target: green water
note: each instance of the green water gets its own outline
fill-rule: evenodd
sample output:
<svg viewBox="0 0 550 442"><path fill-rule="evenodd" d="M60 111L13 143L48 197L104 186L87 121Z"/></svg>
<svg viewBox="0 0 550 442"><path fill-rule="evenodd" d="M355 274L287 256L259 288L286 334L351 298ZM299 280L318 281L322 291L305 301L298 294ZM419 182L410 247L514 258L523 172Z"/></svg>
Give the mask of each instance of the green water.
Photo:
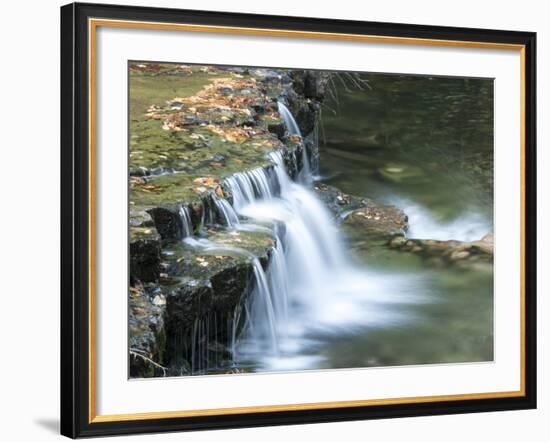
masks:
<svg viewBox="0 0 550 442"><path fill-rule="evenodd" d="M332 94L323 107L323 124L320 132L321 156L320 173L326 182L346 192L398 205L410 216L411 237L468 240L478 239L492 231L493 181L493 80L376 75L362 75L372 88L361 91L334 80ZM345 367L486 361L493 360L493 269L464 270L452 267L434 267L415 255L391 250L384 246L364 244L356 231L348 238L348 247L357 260L371 271L384 276L384 285L380 287L380 297L384 296L392 286L403 287L421 302L393 306L404 320L327 338L321 350L327 367Z"/></svg>
<svg viewBox="0 0 550 442"><path fill-rule="evenodd" d="M493 161L493 80L376 75L363 75L372 89L346 91L341 84L333 94L337 99L329 98L323 110L323 126L321 132L321 173L333 178L327 181L351 193L364 193L376 199L393 201L396 196L413 200L431 211L436 218L448 221L472 212L491 218L492 209Z"/></svg>

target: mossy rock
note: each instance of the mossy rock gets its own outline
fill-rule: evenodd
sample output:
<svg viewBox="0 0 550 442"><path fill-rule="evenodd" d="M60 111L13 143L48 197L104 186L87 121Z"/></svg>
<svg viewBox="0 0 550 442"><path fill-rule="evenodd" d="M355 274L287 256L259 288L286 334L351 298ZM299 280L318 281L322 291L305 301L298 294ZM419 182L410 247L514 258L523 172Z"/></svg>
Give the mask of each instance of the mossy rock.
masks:
<svg viewBox="0 0 550 442"><path fill-rule="evenodd" d="M343 222L346 225L356 230L357 234L370 239L390 238L396 236L403 236L408 228L408 218L402 210L392 205L378 205L370 204L365 207L360 208L353 211L347 216Z"/></svg>
<svg viewBox="0 0 550 442"><path fill-rule="evenodd" d="M432 265L447 266L451 265L470 270L485 270L492 271L493 257L494 253L493 234L488 234L479 240L468 242L464 242L452 240L446 241L418 239L395 238L389 241L390 248L412 253L421 257Z"/></svg>
<svg viewBox="0 0 550 442"><path fill-rule="evenodd" d="M168 375L167 371L163 368L166 336L164 319L165 305L165 297L159 287L154 284L148 284L130 287L129 300L129 337L130 359L130 377L156 377Z"/></svg>

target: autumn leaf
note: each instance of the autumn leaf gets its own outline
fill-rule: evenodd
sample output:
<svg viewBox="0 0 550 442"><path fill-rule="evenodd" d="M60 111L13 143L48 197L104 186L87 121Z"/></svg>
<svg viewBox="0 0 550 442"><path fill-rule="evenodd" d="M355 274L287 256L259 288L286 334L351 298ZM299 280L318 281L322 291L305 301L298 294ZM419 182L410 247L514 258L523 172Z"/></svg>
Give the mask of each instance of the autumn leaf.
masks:
<svg viewBox="0 0 550 442"><path fill-rule="evenodd" d="M208 177L203 177L194 179L193 182L195 184L200 184L204 186L212 187L219 184L219 181L214 177L210 176Z"/></svg>

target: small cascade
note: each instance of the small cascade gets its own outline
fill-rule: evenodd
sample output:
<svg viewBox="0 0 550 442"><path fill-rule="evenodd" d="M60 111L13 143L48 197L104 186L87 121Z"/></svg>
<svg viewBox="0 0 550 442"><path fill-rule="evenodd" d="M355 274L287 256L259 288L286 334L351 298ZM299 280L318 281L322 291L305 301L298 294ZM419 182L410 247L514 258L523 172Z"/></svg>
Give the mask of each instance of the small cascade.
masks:
<svg viewBox="0 0 550 442"><path fill-rule="evenodd" d="M410 227L407 232L407 237L418 239L431 239L445 241L449 240L468 241L473 241L478 240L491 231L492 227L491 223L483 215L474 213L465 215L451 221L444 221L437 218L426 209L411 201L404 199L400 199L394 198L391 202L404 210L408 217Z"/></svg>
<svg viewBox="0 0 550 442"><path fill-rule="evenodd" d="M258 263L254 265L255 273L255 289L248 304L248 342L240 348L243 354L258 353L277 355L279 351L279 341L287 336L290 329L289 324L293 319L292 305L298 305L302 308L309 304L313 306L321 300L320 294L326 291L326 277L346 265L339 236L328 212L312 192L302 185L293 182L287 175L282 154L278 152L271 152L270 158L274 165L272 173L265 169L256 169L249 172L237 174L225 180L233 196L233 205L238 215L245 217L252 223L275 225L276 244L272 252L267 278ZM282 235L276 226L281 226Z"/></svg>
<svg viewBox="0 0 550 442"><path fill-rule="evenodd" d="M222 198L213 197L213 201L219 214L222 218L225 225L229 227L233 227L239 224L239 219L237 214L231 205L226 199Z"/></svg>
<svg viewBox="0 0 550 442"><path fill-rule="evenodd" d="M282 116L288 131L292 135L299 135L301 138L301 132L292 114L286 105L282 102L278 100L278 113Z"/></svg>
<svg viewBox="0 0 550 442"><path fill-rule="evenodd" d="M278 353L278 335L277 331L275 311L272 293L265 273L258 259L253 257L252 262L254 270L255 284L255 288L251 298L252 300L252 318L262 318L262 321L258 321L255 325L255 329L256 333L262 330L262 338L270 344L271 351L274 355Z"/></svg>
<svg viewBox="0 0 550 442"><path fill-rule="evenodd" d="M297 123L292 114L285 104L280 101L278 103L278 110L284 121L288 132L292 135L298 135L303 139L301 132ZM311 166L307 150L305 141L303 141L302 158L303 166L300 172L300 180L305 183L309 184L312 180Z"/></svg>
<svg viewBox="0 0 550 442"><path fill-rule="evenodd" d="M224 198L212 197L213 207L228 228L240 230L271 230L276 241L271 251L268 270L264 270L258 258L247 250L194 237L184 239L187 245L221 254L237 254L246 257L252 266L253 287L245 303L237 307L227 320L227 349L231 354L234 362L253 360L273 369L289 368L295 369L318 363L319 355L311 356L315 362L302 354L313 345L308 333L329 333L377 324L396 319L396 314L383 307L386 303L409 302L403 287L394 278L389 293L385 282L361 269L355 268L344 252L344 242L328 211L307 184L312 180L306 153L303 162L308 180L304 180L303 168L300 183L295 182L288 176L282 152L271 152L268 157L274 166L234 174L224 180L232 199L232 205ZM279 102L279 108L290 132L299 132L295 121L285 105ZM202 355L208 359L208 340L193 339L192 353ZM377 294L386 289L383 300ZM193 355L194 364L203 364ZM200 330L201 322L194 329Z"/></svg>
<svg viewBox="0 0 550 442"><path fill-rule="evenodd" d="M286 328L288 317L289 301L287 276L288 272L286 260L284 253L284 249L280 238L277 234L275 247L273 249L270 265L267 274L269 287L273 297L274 316L282 326L283 332Z"/></svg>
<svg viewBox="0 0 550 442"><path fill-rule="evenodd" d="M225 312L213 312L194 319L190 327L180 330L176 336L173 345L177 350L173 357L178 365L183 368L182 373L196 375L207 374L210 369L217 369L221 366L226 367L230 365L226 357L227 351L235 355L238 335L241 324L243 308L239 305L231 311Z"/></svg>
<svg viewBox="0 0 550 442"><path fill-rule="evenodd" d="M193 235L193 228L188 208L185 206L180 206L179 213L181 219L182 225L182 238L185 238Z"/></svg>
<svg viewBox="0 0 550 442"><path fill-rule="evenodd" d="M250 301L246 307L249 312L248 321L254 320L254 329L262 336L262 340L267 341L272 352L276 354L278 350L277 336L277 317L285 307L281 305L281 299L275 303L272 290L284 288L284 283L280 281L284 277L284 273L278 273L278 269L284 272L284 264L279 262L272 271L271 265L269 275L265 272L258 258L246 250L237 247L226 245L221 245L206 239L198 239L188 238L185 242L189 245L209 252L237 254L248 258L253 268L253 290L250 297ZM238 305L229 321L228 326L230 340L228 344L228 348L234 357L237 353L236 347L237 343L237 331L239 322L241 318L241 307ZM283 301L286 297L285 294L277 292L277 296L283 295ZM261 321L255 320L261 317Z"/></svg>
<svg viewBox="0 0 550 442"><path fill-rule="evenodd" d="M275 194L274 183L265 168L257 168L250 171L237 173L226 179L226 182L231 190L233 197L233 207L237 212L246 205L251 203L257 199L269 199Z"/></svg>

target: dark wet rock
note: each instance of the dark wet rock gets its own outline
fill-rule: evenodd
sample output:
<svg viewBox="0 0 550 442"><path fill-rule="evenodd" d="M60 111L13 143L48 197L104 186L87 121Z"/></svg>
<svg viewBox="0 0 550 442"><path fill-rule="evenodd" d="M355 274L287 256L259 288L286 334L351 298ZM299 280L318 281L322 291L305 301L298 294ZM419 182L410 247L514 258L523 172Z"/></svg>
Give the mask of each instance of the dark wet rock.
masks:
<svg viewBox="0 0 550 442"><path fill-rule="evenodd" d="M130 287L129 302L129 321L130 377L158 377L172 374L164 367L164 356L166 335L164 319L165 305L165 296L157 286L149 284Z"/></svg>
<svg viewBox="0 0 550 442"><path fill-rule="evenodd" d="M302 95L306 98L313 99L319 101L323 101L325 97L329 80L329 74L324 72L304 70L304 71L293 70L290 75L293 81L293 88L295 92Z"/></svg>
<svg viewBox="0 0 550 442"><path fill-rule="evenodd" d="M130 244L129 248L130 258L130 283L134 285L141 283L158 281L161 269L160 267L161 257L161 246L160 242L161 238L154 226L154 223L149 214L143 211L130 210L129 225L129 238Z"/></svg>
<svg viewBox="0 0 550 442"><path fill-rule="evenodd" d="M156 228L162 239L178 239L182 237L183 233L183 227L182 220L176 208L170 209L162 207L156 207L149 210L148 211L154 221Z"/></svg>
<svg viewBox="0 0 550 442"><path fill-rule="evenodd" d="M220 271L208 281L196 285L186 284L171 292L167 298L166 309L166 328L168 338L166 348L166 359L169 366L180 367L188 364L198 366L208 363L207 357L194 349L193 337L200 333L200 338L205 337L205 345L223 346L227 350L232 335L233 317L235 310L242 307L245 300L244 294L249 292L252 281L252 266L246 262ZM198 333L197 326L202 329Z"/></svg>
<svg viewBox="0 0 550 442"><path fill-rule="evenodd" d="M290 74L292 81L292 88L288 90L286 97L289 108L293 115L304 138L307 137L315 131L319 117L320 111L320 103L324 100L329 79L329 74L324 72L303 70L305 71L294 70Z"/></svg>
<svg viewBox="0 0 550 442"><path fill-rule="evenodd" d="M493 236L491 233L478 240L469 242L464 242L452 240L446 241L442 241L426 239L408 239L401 237L396 237L389 242L389 246L394 249L413 253L418 255L429 261L433 264L446 265L456 265L465 268L477 268L484 265L492 264L494 251Z"/></svg>
<svg viewBox="0 0 550 442"><path fill-rule="evenodd" d="M138 284L130 289L130 312L129 316L130 338L130 372L132 377L169 376L187 374L191 371L203 370L214 361L218 364L229 358L231 338L240 332L245 317L243 309L253 286L253 266L248 254L235 253L221 250L210 253L197 250L177 240L164 245L162 255L162 273L158 284ZM209 231L210 237L218 244L238 247L258 257L264 269L268 268L274 240L269 234L262 232L230 232L220 229Z"/></svg>
<svg viewBox="0 0 550 442"><path fill-rule="evenodd" d="M283 139L285 135L286 131L286 127L283 121L278 121L277 122L271 123L268 124L268 131L276 135L279 139Z"/></svg>
<svg viewBox="0 0 550 442"><path fill-rule="evenodd" d="M201 251L179 241L166 243L163 249L163 265L166 272L161 279L161 286L166 293L166 310L165 315L167 340L165 362L172 369L184 374L190 371L204 370L210 362L227 359L234 326L237 336L245 316L243 309L253 287L253 266L250 256L257 256L263 268L268 269L274 240L268 232L241 232L210 228L207 233L210 239L221 247L221 250ZM235 252L230 249L240 248L243 252ZM238 322L236 316L241 317Z"/></svg>
<svg viewBox="0 0 550 442"><path fill-rule="evenodd" d="M303 166L304 148L310 158L318 158L317 145L313 142L323 91L323 82L313 73L305 72L300 81L280 69L237 69L212 67L200 73L221 76L204 82L201 89L149 105L132 129L130 160L130 197L132 236L130 249L132 282L130 315L131 339L131 377L144 377L204 372L209 363L229 360L231 339L238 336L245 318L243 307L252 291L254 270L249 253L256 256L264 269L268 268L275 239L268 233L228 231L222 228L223 219L215 203L216 199L224 198L231 203L232 196L225 179L233 174L261 167L270 170L274 165L266 158L269 151L279 151L291 177L297 177ZM192 235L247 251L242 253L224 251L204 252L181 241L188 227L183 220L190 220ZM289 135L276 105L279 100L288 101L305 138ZM161 75L171 67L147 65L136 71L138 75ZM196 67L181 69L187 75L198 71Z"/></svg>
<svg viewBox="0 0 550 442"><path fill-rule="evenodd" d="M293 115L298 126L303 136L305 137L314 131L316 126L320 109L320 103L310 100L304 100L303 97L297 94L291 90L286 97L289 109Z"/></svg>
<svg viewBox="0 0 550 442"><path fill-rule="evenodd" d="M154 238L144 239L138 239L130 242L130 282L133 285L139 282L154 282L158 280L161 270L160 264L161 260L161 254L160 237L157 233Z"/></svg>
<svg viewBox="0 0 550 442"><path fill-rule="evenodd" d="M285 134L284 140L283 138L285 148L281 150L281 152L284 162L285 168L289 177L292 179L296 179L303 167L303 155L304 143L301 137L298 136Z"/></svg>

